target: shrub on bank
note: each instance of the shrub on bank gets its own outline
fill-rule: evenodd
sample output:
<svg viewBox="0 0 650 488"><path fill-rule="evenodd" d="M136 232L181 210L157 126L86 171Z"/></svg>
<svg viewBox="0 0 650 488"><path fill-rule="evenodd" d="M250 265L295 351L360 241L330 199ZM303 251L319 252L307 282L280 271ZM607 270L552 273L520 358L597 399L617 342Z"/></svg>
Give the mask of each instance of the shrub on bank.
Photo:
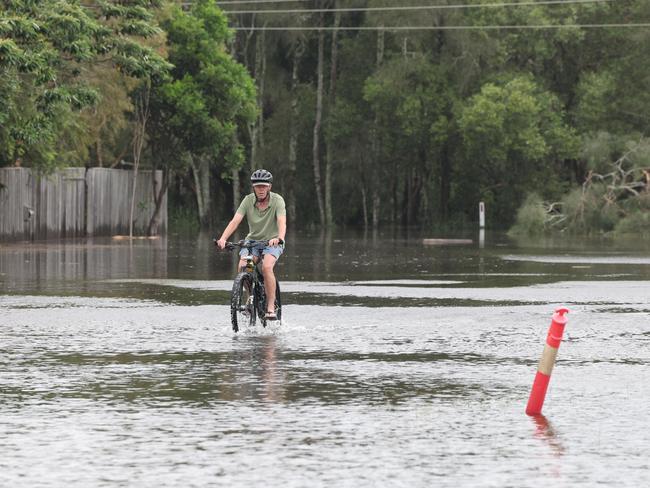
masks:
<svg viewBox="0 0 650 488"><path fill-rule="evenodd" d="M586 174L584 183L578 188L574 189L555 202L545 202L538 194L530 194L518 210L515 224L508 233L515 235L538 235L545 232L562 232L586 235L600 234L621 235L650 235L650 175L650 140L645 139L630 148L617 160L605 167L610 171L602 174L591 170Z"/></svg>
<svg viewBox="0 0 650 488"><path fill-rule="evenodd" d="M515 224L508 233L513 236L520 235L537 236L545 233L562 232L585 235L598 234L608 234L615 237L632 235L643 236L650 236L650 192L645 192L637 196L632 196L621 201L613 201L609 199L605 185L595 185L588 189L575 189L564 197L560 202L546 203L536 194L529 195L518 211Z"/></svg>
<svg viewBox="0 0 650 488"><path fill-rule="evenodd" d="M547 231L547 213L542 198L536 193L529 194L522 205L518 210L515 223L508 233L510 235L539 235Z"/></svg>
<svg viewBox="0 0 650 488"><path fill-rule="evenodd" d="M564 197L561 202L561 208L565 218L564 230L582 234L602 233L612 231L620 218L619 210L615 202L610 201L607 197L608 190L606 185L599 183L586 188L577 188Z"/></svg>
<svg viewBox="0 0 650 488"><path fill-rule="evenodd" d="M615 237L633 235L650 237L650 211L647 210L643 211L640 210L632 213L619 221L615 227L612 233Z"/></svg>

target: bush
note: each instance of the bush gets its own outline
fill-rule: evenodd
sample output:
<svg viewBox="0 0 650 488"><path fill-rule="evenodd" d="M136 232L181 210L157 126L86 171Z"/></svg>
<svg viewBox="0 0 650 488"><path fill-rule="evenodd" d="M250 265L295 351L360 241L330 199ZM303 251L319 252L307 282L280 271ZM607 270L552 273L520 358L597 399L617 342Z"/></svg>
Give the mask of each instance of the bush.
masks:
<svg viewBox="0 0 650 488"><path fill-rule="evenodd" d="M169 233L174 234L189 235L196 234L200 228L199 224L198 213L194 207L169 206Z"/></svg>
<svg viewBox="0 0 650 488"><path fill-rule="evenodd" d="M607 189L605 185L601 184L595 184L584 190L581 188L574 190L562 199L562 209L565 216L567 228L572 232L590 234L596 232L607 232L613 230L620 218L620 211L616 203L608 204L605 196Z"/></svg>
<svg viewBox="0 0 650 488"><path fill-rule="evenodd" d="M526 199L520 208L518 209L515 223L508 233L510 235L538 235L544 233L546 230L547 213L544 207L541 197L535 193L531 193Z"/></svg>
<svg viewBox="0 0 650 488"><path fill-rule="evenodd" d="M650 236L650 212L647 210L639 210L628 215L617 223L612 233L613 235L618 236L632 235L639 236Z"/></svg>

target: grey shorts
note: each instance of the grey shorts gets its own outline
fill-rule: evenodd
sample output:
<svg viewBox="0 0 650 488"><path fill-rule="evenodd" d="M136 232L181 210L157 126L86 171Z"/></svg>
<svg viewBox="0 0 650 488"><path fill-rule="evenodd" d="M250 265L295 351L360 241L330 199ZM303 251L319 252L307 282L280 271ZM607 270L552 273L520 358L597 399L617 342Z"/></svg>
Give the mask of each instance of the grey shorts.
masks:
<svg viewBox="0 0 650 488"><path fill-rule="evenodd" d="M279 245L274 247L268 246L261 248L257 247L250 250L254 257L260 258L260 254L263 256L269 254L273 256L277 259L283 254L284 250L284 245ZM246 257L248 254L248 249L241 249L239 253L242 258Z"/></svg>

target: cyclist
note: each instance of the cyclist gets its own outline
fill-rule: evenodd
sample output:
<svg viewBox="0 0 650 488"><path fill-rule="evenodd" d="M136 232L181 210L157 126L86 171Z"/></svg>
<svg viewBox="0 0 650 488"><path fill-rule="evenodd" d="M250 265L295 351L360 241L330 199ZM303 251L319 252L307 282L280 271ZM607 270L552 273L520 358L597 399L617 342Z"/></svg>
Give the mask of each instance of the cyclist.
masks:
<svg viewBox="0 0 650 488"><path fill-rule="evenodd" d="M234 233L245 216L249 226L249 232L245 240L269 240L268 245L262 249L252 249L256 263L262 258L262 272L267 300L266 320L277 320L274 308L276 285L274 267L284 249L286 230L286 208L284 199L281 195L271 192L273 177L271 173L264 169L258 169L252 173L250 180L254 191L245 197L229 223L216 243L220 249L224 249L228 238ZM243 248L240 252L239 270L246 265L243 256L249 252Z"/></svg>

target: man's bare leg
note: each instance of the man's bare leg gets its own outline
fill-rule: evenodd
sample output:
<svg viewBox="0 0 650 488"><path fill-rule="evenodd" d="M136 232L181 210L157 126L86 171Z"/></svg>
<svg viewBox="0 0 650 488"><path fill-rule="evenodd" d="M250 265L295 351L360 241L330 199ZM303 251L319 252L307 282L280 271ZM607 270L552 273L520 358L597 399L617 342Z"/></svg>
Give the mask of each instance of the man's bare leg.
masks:
<svg viewBox="0 0 650 488"><path fill-rule="evenodd" d="M262 272L264 279L265 290L267 299L267 313L276 313L274 307L276 291L276 280L274 274L274 267L278 259L269 254L265 254L263 259L262 266Z"/></svg>

